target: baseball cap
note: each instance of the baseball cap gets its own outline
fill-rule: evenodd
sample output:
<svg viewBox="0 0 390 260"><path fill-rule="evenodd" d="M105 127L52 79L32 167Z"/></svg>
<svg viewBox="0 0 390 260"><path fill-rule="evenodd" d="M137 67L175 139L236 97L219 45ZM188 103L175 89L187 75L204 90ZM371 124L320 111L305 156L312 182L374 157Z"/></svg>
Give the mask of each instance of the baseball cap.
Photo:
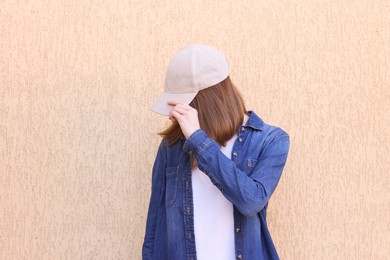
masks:
<svg viewBox="0 0 390 260"><path fill-rule="evenodd" d="M212 86L226 79L229 75L229 71L227 61L223 53L222 53L213 47L199 44L192 44L180 49L171 59L167 69L165 80L164 92L160 95L152 106L151 110L164 116L168 116L173 107L167 104L168 101L174 100L181 101L188 104L193 100L199 91Z"/></svg>

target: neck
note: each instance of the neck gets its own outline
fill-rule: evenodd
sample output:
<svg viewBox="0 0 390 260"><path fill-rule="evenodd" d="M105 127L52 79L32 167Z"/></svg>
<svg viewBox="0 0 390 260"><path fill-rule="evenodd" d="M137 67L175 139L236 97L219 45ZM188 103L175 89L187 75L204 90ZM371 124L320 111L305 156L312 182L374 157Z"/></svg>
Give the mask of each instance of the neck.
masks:
<svg viewBox="0 0 390 260"><path fill-rule="evenodd" d="M248 120L249 117L245 114L244 113L243 125L245 125Z"/></svg>

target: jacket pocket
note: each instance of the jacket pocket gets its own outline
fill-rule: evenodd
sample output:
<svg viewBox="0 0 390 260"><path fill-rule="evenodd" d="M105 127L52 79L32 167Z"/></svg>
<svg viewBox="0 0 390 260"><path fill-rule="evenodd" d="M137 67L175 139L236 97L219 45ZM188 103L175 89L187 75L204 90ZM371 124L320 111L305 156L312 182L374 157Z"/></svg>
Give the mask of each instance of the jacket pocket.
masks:
<svg viewBox="0 0 390 260"><path fill-rule="evenodd" d="M247 175L250 175L252 173L253 169L255 166L257 162L257 159L247 159L246 161L245 168L245 173L246 171Z"/></svg>
<svg viewBox="0 0 390 260"><path fill-rule="evenodd" d="M167 208L168 208L175 202L176 198L177 190L178 174L179 166L175 166L177 167L167 167L166 170L166 183L165 202Z"/></svg>

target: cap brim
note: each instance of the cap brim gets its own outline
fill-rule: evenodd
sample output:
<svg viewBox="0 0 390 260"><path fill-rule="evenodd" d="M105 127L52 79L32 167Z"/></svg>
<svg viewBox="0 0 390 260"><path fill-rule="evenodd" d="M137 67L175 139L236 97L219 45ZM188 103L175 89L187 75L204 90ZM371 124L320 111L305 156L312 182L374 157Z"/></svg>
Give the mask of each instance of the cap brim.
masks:
<svg viewBox="0 0 390 260"><path fill-rule="evenodd" d="M185 103L188 104L194 99L197 94L197 92L194 93L178 94L163 92L158 98L156 102L152 105L151 110L157 113L165 116L169 116L169 114L173 108L173 106L167 104L168 101L180 101Z"/></svg>

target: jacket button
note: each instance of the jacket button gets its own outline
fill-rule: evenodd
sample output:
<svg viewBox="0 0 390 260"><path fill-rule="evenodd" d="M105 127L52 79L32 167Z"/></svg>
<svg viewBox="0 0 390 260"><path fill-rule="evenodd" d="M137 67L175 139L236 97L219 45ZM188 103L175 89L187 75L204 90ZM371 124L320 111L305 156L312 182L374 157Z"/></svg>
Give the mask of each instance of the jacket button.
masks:
<svg viewBox="0 0 390 260"><path fill-rule="evenodd" d="M238 155L236 151L235 153L234 151L233 156L237 157Z"/></svg>
<svg viewBox="0 0 390 260"><path fill-rule="evenodd" d="M242 255L238 255L237 258L238 259L242 259Z"/></svg>
<svg viewBox="0 0 390 260"><path fill-rule="evenodd" d="M239 142L242 142L243 139L240 137L238 139Z"/></svg>
<svg viewBox="0 0 390 260"><path fill-rule="evenodd" d="M245 127L241 127L241 131L244 131L245 129Z"/></svg>
<svg viewBox="0 0 390 260"><path fill-rule="evenodd" d="M236 228L236 233L240 232L240 228Z"/></svg>

